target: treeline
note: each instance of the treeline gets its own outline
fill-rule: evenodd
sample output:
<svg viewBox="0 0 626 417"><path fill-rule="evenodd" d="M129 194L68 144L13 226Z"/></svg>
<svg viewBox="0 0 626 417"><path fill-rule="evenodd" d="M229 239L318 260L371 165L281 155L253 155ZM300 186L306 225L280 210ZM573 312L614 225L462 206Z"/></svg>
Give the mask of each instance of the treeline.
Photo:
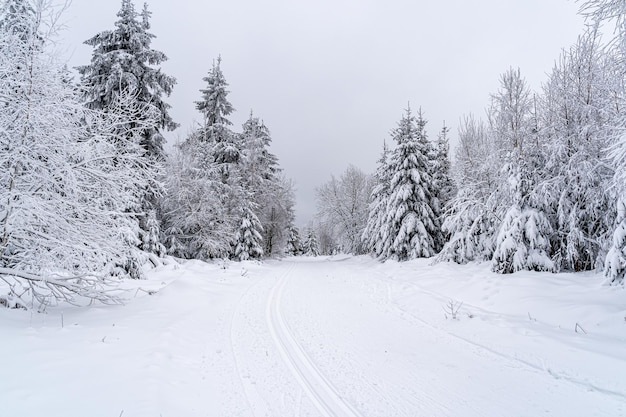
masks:
<svg viewBox="0 0 626 417"><path fill-rule="evenodd" d="M0 302L6 306L45 305L61 299L79 303L83 298L111 302L120 301L106 289L119 277L142 278L142 266L149 261L158 266L166 254L189 259L231 258L239 260L284 254L294 218L293 186L282 174L276 156L269 151L271 132L261 120L252 114L239 131L234 131L228 117L234 110L228 99L228 85L222 73L219 57L204 79L206 87L199 92L196 107L203 119L169 156L165 151L163 132L178 127L170 116L166 101L177 81L158 68L168 57L151 47L150 13L146 5L138 11L131 0L122 0L114 27L94 35L85 42L93 48L90 62L78 68L79 81L62 65L53 49L55 24L59 13L49 0L1 0L0 5L0 123L0 279L6 284Z"/></svg>
<svg viewBox="0 0 626 417"><path fill-rule="evenodd" d="M511 273L522 270L561 271L603 270L610 283L622 283L626 269L626 141L624 137L626 100L625 67L626 57L624 24L626 8L621 1L601 0L586 3L582 8L592 23L573 46L561 52L540 92L531 92L519 70L511 68L500 77L500 89L492 95L484 120L471 115L463 117L459 131L454 165L450 168L444 130L436 143L427 139L424 127L426 123L420 111L415 117L409 109L390 135L396 146L393 150L384 149L368 200L361 194L359 204L351 205L354 194L347 193L334 201L328 198L328 189L350 186L353 168L338 182L334 179L318 190L318 228L323 234L332 225L343 224L342 228L333 227L331 233L338 248L354 253L371 253L380 258L401 260L435 256L437 260L454 262L489 261L496 273ZM618 19L618 38L614 42L602 43L598 27L603 18ZM347 216L341 206L359 206ZM350 229L346 225L354 225L360 234Z"/></svg>

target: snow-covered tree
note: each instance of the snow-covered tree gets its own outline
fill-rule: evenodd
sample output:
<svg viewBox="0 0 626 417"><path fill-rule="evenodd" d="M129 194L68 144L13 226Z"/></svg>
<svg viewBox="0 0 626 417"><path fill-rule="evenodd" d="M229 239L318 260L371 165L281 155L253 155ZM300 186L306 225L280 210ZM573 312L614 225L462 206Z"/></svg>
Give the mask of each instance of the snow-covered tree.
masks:
<svg viewBox="0 0 626 417"><path fill-rule="evenodd" d="M250 207L242 207L240 217L241 221L234 240L235 241L234 258L240 261L259 258L263 256L262 239L261 233L262 227L259 220L256 215Z"/></svg>
<svg viewBox="0 0 626 417"><path fill-rule="evenodd" d="M307 256L319 256L320 252L318 239L314 229L312 228L308 228L306 236L302 244L302 253Z"/></svg>
<svg viewBox="0 0 626 417"><path fill-rule="evenodd" d="M285 253L289 255L296 256L302 254L302 245L303 245L298 228L292 225L288 229L288 234L286 246Z"/></svg>
<svg viewBox="0 0 626 417"><path fill-rule="evenodd" d="M170 95L176 82L174 78L163 73L159 65L166 61L167 57L162 52L152 49L151 42L155 37L150 31L150 13L145 3L141 12L137 12L132 0L123 0L114 29L101 32L84 42L93 48L91 60L89 64L77 68L80 74L85 103L88 108L107 112L113 110L120 94L133 98L136 103L133 107L134 113L126 125L119 128L118 143L128 139L122 133L140 129L141 156L156 167L154 176L148 179L148 187L136 188L135 199L139 200L143 214L137 217L140 223L140 247L144 250L159 249L159 245L144 246L142 242L150 242L161 233L155 229L160 224L151 221L148 214L157 209L157 200L163 191L161 182L157 176L161 174L165 159L163 130L172 130L177 127L169 113L170 106L163 99Z"/></svg>
<svg viewBox="0 0 626 417"><path fill-rule="evenodd" d="M373 180L374 184L371 192L369 205L367 222L361 238L364 246L368 251L378 257L382 255L383 248L387 247L389 236L383 233L386 229L385 225L386 219L388 197L391 178L388 162L390 152L385 142L383 146L383 151L378 162L377 170Z"/></svg>
<svg viewBox="0 0 626 417"><path fill-rule="evenodd" d="M164 155L162 130L173 130L177 126L169 114L170 105L164 102L164 97L170 95L176 81L173 77L166 75L157 66L166 61L167 57L162 52L152 49L151 43L155 36L150 33L150 13L145 3L142 12L137 12L132 0L122 0L121 7L117 15L119 19L115 23L115 29L101 32L84 42L88 45L94 47L90 64L78 67L82 82L87 106L92 109L108 111L116 100L116 96L123 92L130 92L139 105L131 123L142 120L142 145L147 152L146 156L164 160ZM153 126L144 122L148 120L154 120Z"/></svg>
<svg viewBox="0 0 626 417"><path fill-rule="evenodd" d="M433 186L440 206L442 210L446 207L450 201L456 194L456 186L452 178L451 163L449 153L449 135L450 129L444 125L438 135L434 149L435 153L434 157L433 174Z"/></svg>
<svg viewBox="0 0 626 417"><path fill-rule="evenodd" d="M237 225L237 219L233 213L229 213L227 201L230 192L228 186L222 182L220 166L212 159L212 145L199 138L197 132L190 135L185 142L176 147L173 154L169 159L165 185L166 192L161 203L164 221L163 228L167 250L172 255L184 258L208 259L228 256Z"/></svg>
<svg viewBox="0 0 626 417"><path fill-rule="evenodd" d="M116 300L105 288L114 273L123 273L116 266L125 265L128 272L139 272L135 267L142 261L136 257L137 224L132 205L134 184L145 186L144 178L153 174L140 156L141 152L138 144L142 126L122 133L131 139L122 147L113 144L119 140L119 125L128 125L135 103L122 94L117 99L111 112L105 113L85 109L76 95L75 88L67 82L65 69L45 47L51 32L46 24L56 12L48 1L39 1L26 8L4 8L0 20L0 98L3 110L0 114L0 185L0 279L9 286L8 298L23 304L33 301L47 305L60 299L78 303L83 297L109 302Z"/></svg>
<svg viewBox="0 0 626 417"><path fill-rule="evenodd" d="M294 210L293 184L282 175L278 163L278 158L270 152L271 138L270 131L262 121L251 114L249 119L244 123L240 141L242 150L239 166L241 184L246 192L247 198L258 207L257 214L263 227L263 239L264 251L267 256L281 255L285 249L287 232L294 219Z"/></svg>
<svg viewBox="0 0 626 417"><path fill-rule="evenodd" d="M626 196L626 137L624 133L626 126L626 116L621 109L625 107L624 98L624 66L626 62L626 3L620 0L588 0L583 3L582 10L585 15L596 26L609 21L615 25L615 36L611 51L615 55L618 65L616 73L622 83L619 88L614 89L614 104L617 108L617 113L607 125L608 146L607 147L609 159L612 167L615 171L612 181L611 188L614 194L611 199L616 202L616 220L613 227L612 238L608 239L609 247L604 266L604 272L608 282L614 284L623 284L626 273L626 264L625 260L626 248L626 239L624 239L625 222L624 213L624 203Z"/></svg>
<svg viewBox="0 0 626 417"><path fill-rule="evenodd" d="M223 164L225 175L228 175L228 164L233 164L239 162L241 155L241 147L238 141L238 137L228 128L233 124L227 117L235 110L227 98L229 92L228 85L221 69L221 57L218 57L217 63L214 62L209 74L202 79L207 83L206 88L199 90L202 94L202 99L196 103L196 107L203 116L203 124L201 131L200 138L205 141L213 145L213 157L216 162Z"/></svg>
<svg viewBox="0 0 626 417"><path fill-rule="evenodd" d="M534 197L536 187L541 178L539 167L541 163L541 154L537 141L532 141L532 102L530 92L519 70L508 69L500 78L501 87L498 92L492 96L492 109L491 118L496 138L495 142L498 149L505 154L505 168L507 172L508 187L501 207L506 210L497 238L492 264L492 268L495 272L508 273L524 270L554 271L555 267L551 257L550 236L552 232L552 227L546 215L541 201Z"/></svg>
<svg viewBox="0 0 626 417"><path fill-rule="evenodd" d="M390 158L389 167L391 175L384 234L389 236L388 244L382 248L382 258L394 258L402 261L422 257L429 257L435 255L439 249L437 245L440 240L440 224L433 207L434 197L432 178L432 161L428 158L432 153L432 148L426 137L425 122L420 113L416 120L409 108L397 126L392 132L392 136L397 145Z"/></svg>
<svg viewBox="0 0 626 417"><path fill-rule="evenodd" d="M350 165L338 180L333 176L329 182L316 189L318 219L333 236L335 241L339 243L343 250L348 253L357 254L365 253L365 248L361 237L366 226L369 200L372 188L371 178L355 166Z"/></svg>
<svg viewBox="0 0 626 417"><path fill-rule="evenodd" d="M623 88L615 70L615 57L601 45L596 29L592 28L586 31L570 49L563 52L554 67L544 88L541 112L541 136L546 145L545 181L541 184L540 197L554 217L554 259L559 270L589 270L602 265L615 217L614 202L607 190L613 189L611 180L615 172L606 160L606 149L609 145L606 127L612 124L621 105L620 101L623 96Z"/></svg>
<svg viewBox="0 0 626 417"><path fill-rule="evenodd" d="M479 261L490 260L492 257L499 219L497 212L500 196L497 190L500 183L499 176L500 162L492 139L483 123L471 115L464 118L459 128L459 142L456 151L456 162L454 173L459 191L451 201L445 213L442 228L449 238L438 256L438 260L455 262L463 264L474 260Z"/></svg>

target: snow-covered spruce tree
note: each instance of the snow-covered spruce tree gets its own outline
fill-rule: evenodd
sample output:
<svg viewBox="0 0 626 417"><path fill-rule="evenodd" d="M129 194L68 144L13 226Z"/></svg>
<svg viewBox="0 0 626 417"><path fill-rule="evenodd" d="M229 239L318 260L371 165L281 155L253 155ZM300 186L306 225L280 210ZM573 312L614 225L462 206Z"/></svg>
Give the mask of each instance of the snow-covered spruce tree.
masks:
<svg viewBox="0 0 626 417"><path fill-rule="evenodd" d="M366 250L361 237L366 226L368 205L372 187L372 181L370 177L351 164L338 180L332 176L330 181L316 190L317 206L317 218L333 236L333 240L337 242L346 253L357 254L364 254Z"/></svg>
<svg viewBox="0 0 626 417"><path fill-rule="evenodd" d="M303 246L302 242L298 228L292 225L288 230L288 236L285 251L285 253L289 255L296 256L302 254L302 246Z"/></svg>
<svg viewBox="0 0 626 417"><path fill-rule="evenodd" d="M208 85L206 89L201 90L202 100L196 103L196 107L203 115L203 125L191 133L185 141L178 146L174 156L169 160L168 176L166 180L166 194L163 200L163 219L168 253L187 258L206 259L231 256L236 232L240 224L239 216L245 191L242 185L241 172L238 166L241 158L241 148L237 140L237 135L228 128L232 124L227 118L234 110L228 99L227 83L220 68L220 59L204 79Z"/></svg>
<svg viewBox="0 0 626 417"><path fill-rule="evenodd" d="M176 80L172 77L164 74L158 66L168 59L162 52L152 49L151 43L155 36L150 31L150 13L145 3L142 12L137 12L132 0L123 0L114 29L100 32L84 43L93 47L91 63L77 68L80 74L85 103L92 110L111 111L120 93L129 94L136 100L135 112L127 126L120 126L120 133L129 130L141 129L140 143L143 149L141 156L156 166L155 173L161 176L165 159L163 130L172 130L177 127L169 114L170 105L165 102L164 98L170 95ZM162 184L159 177L149 178L149 188L137 188L135 198L140 201L142 213L138 218L140 225L140 247L147 251L163 252L163 246L153 240L159 236L159 230L153 230L160 224L151 221L149 213L158 209L157 201L163 191ZM120 135L120 140L128 140ZM142 242L150 242L146 247Z"/></svg>
<svg viewBox="0 0 626 417"><path fill-rule="evenodd" d="M319 244L317 236L313 228L308 228L307 233L302 245L302 253L307 256L319 256L320 254Z"/></svg>
<svg viewBox="0 0 626 417"><path fill-rule="evenodd" d="M247 198L257 207L257 214L263 228L262 232L264 252L266 256L282 255L285 249L288 228L292 225L294 218L293 205L294 207L293 187L292 183L284 178L278 165L278 158L270 152L271 136L269 130L263 122L251 114L249 119L244 123L240 141L242 149L242 153L239 168L241 172L241 183L246 193Z"/></svg>
<svg viewBox="0 0 626 417"><path fill-rule="evenodd" d="M382 248L381 255L385 259L392 258L402 261L422 257L434 256L439 250L437 246L440 239L440 224L433 206L434 194L432 179L432 162L428 156L432 154L431 146L426 137L425 130L425 120L420 116L417 120L411 113L409 108L392 133L392 137L398 145L392 153L389 164L391 176L386 217L383 234L389 236L388 243Z"/></svg>
<svg viewBox="0 0 626 417"><path fill-rule="evenodd" d="M433 181L436 196L439 201L442 211L446 208L451 199L456 195L456 186L452 178L451 165L449 154L449 135L450 129L444 125L438 135L434 148Z"/></svg>
<svg viewBox="0 0 626 417"><path fill-rule="evenodd" d="M4 4L0 18L0 100L3 110L0 114L0 176L0 278L9 288L6 304L51 303L61 300L78 304L84 298L110 302L117 301L106 289L116 265L131 259L137 225L125 202L133 197L129 185L140 182L150 171L139 159L132 140L121 150L113 144L118 135L117 126L127 123L134 107L123 95L118 98L115 111L107 114L86 110L76 95L74 86L67 82L65 70L45 48L52 30L46 23L55 19L55 10L48 1L29 2L17 0ZM137 130L124 133L139 135Z"/></svg>
<svg viewBox="0 0 626 417"><path fill-rule="evenodd" d="M496 235L500 222L496 213L500 195L497 191L500 182L499 177L500 161L491 136L487 132L484 123L469 115L464 118L459 129L459 143L456 149L456 162L454 172L458 189L457 195L451 200L445 213L442 228L449 238L437 257L437 261L450 261L463 264L472 261L480 261L491 260L494 249Z"/></svg>
<svg viewBox="0 0 626 417"><path fill-rule="evenodd" d="M378 257L382 255L382 251L388 244L389 235L382 233L387 230L385 226L387 209L387 204L391 177L388 162L390 152L385 142L383 145L383 151L379 160L376 173L373 180L374 184L370 196L370 202L368 206L368 216L364 231L361 237L364 246L368 252Z"/></svg>
<svg viewBox="0 0 626 417"><path fill-rule="evenodd" d="M262 238L261 233L263 229L254 211L249 207L242 207L240 216L241 222L235 236L235 240L234 256L236 260L243 261L250 259L257 259L263 257Z"/></svg>
<svg viewBox="0 0 626 417"><path fill-rule="evenodd" d="M78 67L84 90L86 104L89 108L108 111L121 91L129 91L139 103L134 120L144 121L145 126L142 130L142 145L146 151L146 156L164 160L162 129L171 130L177 127L169 114L170 105L164 102L164 96L170 96L176 80L155 67L168 60L164 53L151 48L151 42L155 37L150 31L150 13L145 3L141 13L137 12L132 0L122 0L121 8L117 14L119 20L115 22L115 29L101 32L84 42L94 48L90 64ZM156 113L157 119L153 126L146 125L145 120L152 120Z"/></svg>
<svg viewBox="0 0 626 417"><path fill-rule="evenodd" d="M241 153L241 147L238 141L238 137L228 128L233 124L227 117L235 110L227 98L229 92L228 85L221 69L221 57L218 57L217 63L214 62L209 74L202 79L207 83L206 88L199 90L202 94L202 99L195 103L197 108L203 116L203 125L201 129L200 136L202 140L213 145L212 151L215 162L223 164L224 171L224 175L227 176L229 172L228 168L230 164L234 164L240 161Z"/></svg>
<svg viewBox="0 0 626 417"><path fill-rule="evenodd" d="M605 128L615 123L622 105L623 95L622 80L617 69L615 54L601 45L596 28L589 28L569 50L563 51L549 76L541 102L540 136L546 145L545 179L540 185L540 197L552 215L555 232L553 236L554 259L557 269L575 271L595 269L603 264L615 219L615 202L611 193L614 170L606 160L606 150L610 141Z"/></svg>
<svg viewBox="0 0 626 417"><path fill-rule="evenodd" d="M555 267L551 257L550 237L552 233L552 226L545 213L541 202L534 198L535 187L540 180L541 153L535 140L533 143L530 93L519 70L510 69L501 76L501 89L492 97L493 105L492 121L498 149L509 150L506 157L506 166L509 187L506 201L508 206L498 233L492 264L492 271L500 273L511 273L521 270L554 271Z"/></svg>

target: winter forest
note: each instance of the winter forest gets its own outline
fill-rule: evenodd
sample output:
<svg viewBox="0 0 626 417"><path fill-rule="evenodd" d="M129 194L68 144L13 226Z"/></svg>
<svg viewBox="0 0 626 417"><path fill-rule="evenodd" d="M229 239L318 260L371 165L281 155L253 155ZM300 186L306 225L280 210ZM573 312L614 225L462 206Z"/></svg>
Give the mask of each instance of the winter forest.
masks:
<svg viewBox="0 0 626 417"><path fill-rule="evenodd" d="M375 173L365 173L351 164L341 176L320 185L317 191L317 216L303 229L296 227L294 185L271 150L271 123L253 112L241 127L228 120L236 109L229 99L230 88L217 55L194 104L201 120L171 152L166 151L164 133L178 127L169 113L168 97L176 86L176 80L160 70L167 53L153 49L149 6L138 7L130 0L122 0L114 27L93 34L85 43L92 48L91 60L74 69L64 65L55 47L59 41L55 25L62 11L47 0L2 0L0 11L0 126L2 173L0 209L2 304L13 307L96 300L107 304L121 301L110 291L121 279L142 279L145 265L158 266L176 259L240 261L301 255L344 253L357 255L370 254L380 261L430 258L435 262L490 262L492 271L506 275L520 271L602 271L608 283L623 285L626 264L626 6L622 0L588 0L580 6L590 25L575 44L563 50L539 91L531 91L519 69L504 70L484 116L463 115L456 148L450 149L451 130L444 125L429 138L427 111L411 103L391 130L382 150ZM600 26L617 27L614 38L602 39Z"/></svg>

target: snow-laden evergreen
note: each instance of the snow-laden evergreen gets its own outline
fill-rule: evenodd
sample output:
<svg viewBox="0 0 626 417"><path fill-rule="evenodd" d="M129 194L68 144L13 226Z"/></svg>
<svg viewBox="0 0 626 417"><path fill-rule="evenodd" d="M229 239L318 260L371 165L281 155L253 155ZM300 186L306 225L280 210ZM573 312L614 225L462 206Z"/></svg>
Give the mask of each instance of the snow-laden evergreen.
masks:
<svg viewBox="0 0 626 417"><path fill-rule="evenodd" d="M294 226L290 226L288 230L288 234L286 246L285 251L286 254L294 256L301 255L302 253L302 247L303 243L298 228Z"/></svg>
<svg viewBox="0 0 626 417"><path fill-rule="evenodd" d="M320 256L320 250L318 238L316 233L313 228L308 228L306 235L302 244L302 254L308 256Z"/></svg>
<svg viewBox="0 0 626 417"><path fill-rule="evenodd" d="M444 125L438 135L434 145L433 182L433 187L442 212L445 209L450 201L456 194L456 186L453 180L452 175L451 162L449 154L449 139L450 129Z"/></svg>
<svg viewBox="0 0 626 417"><path fill-rule="evenodd" d="M93 47L91 62L87 65L78 67L84 91L86 103L89 108L108 111L116 101L116 97L122 92L129 92L138 103L134 117L138 121L143 121L142 138L142 145L147 152L147 156L163 160L164 156L162 130L172 130L177 126L169 114L170 105L165 102L164 98L170 95L176 82L174 78L165 74L158 66L167 60L165 53L152 49L151 43L155 36L150 31L150 13L145 3L141 12L137 12L132 0L122 0L121 7L117 14L118 19L113 30L102 31L84 43ZM152 125L146 125L145 120L154 121Z"/></svg>
<svg viewBox="0 0 626 417"><path fill-rule="evenodd" d="M86 41L93 49L90 63L77 68L81 76L81 89L86 106L91 109L107 112L112 111L121 94L134 100L133 113L125 126L120 126L118 144L123 147L123 141L133 139L122 134L127 131L140 130L139 140L142 150L137 156L145 159L144 163L154 165L154 176L146 178L148 186L136 186L134 198L140 205L138 220L140 225L138 241L141 250L162 252L160 243L150 243L160 236L159 223L151 220L148 214L157 210L158 200L163 191L161 177L165 158L163 130L172 130L177 127L169 113L170 105L163 100L170 95L176 82L174 78L163 73L159 65L167 60L165 54L152 48L151 44L155 36L150 31L150 13L146 3L140 13L136 11L133 0L123 0L114 29L102 31Z"/></svg>
<svg viewBox="0 0 626 417"><path fill-rule="evenodd" d="M256 212L263 229L262 233L264 251L266 255L282 255L287 243L287 236L288 230L294 219L294 200L292 183L284 177L278 163L278 158L270 152L271 136L269 129L260 119L251 114L249 119L243 124L241 133L242 155L240 166L242 186L246 191L247 197L257 208Z"/></svg>
<svg viewBox="0 0 626 417"><path fill-rule="evenodd" d="M240 224L235 237L234 259L241 261L263 257L262 239L261 232L263 230L259 220L256 215L250 207L241 207Z"/></svg>
<svg viewBox="0 0 626 417"><path fill-rule="evenodd" d="M421 257L429 257L435 255L439 249L437 245L440 240L440 227L436 212L432 179L432 162L428 155L433 155L431 145L426 138L425 123L420 111L417 120L411 113L409 108L392 133L392 138L397 144L390 157L389 166L391 178L382 236L390 237L383 245L381 252L382 258L393 258L401 261Z"/></svg>
<svg viewBox="0 0 626 417"><path fill-rule="evenodd" d="M178 145L168 164L168 175L166 179L166 194L162 202L164 230L169 253L186 258L207 259L222 257L243 258L236 251L242 237L241 226L252 227L251 236L260 236L258 243L262 250L249 252L251 257L282 255L286 244L287 231L293 220L293 185L281 173L276 156L269 151L271 140L270 131L260 119L251 115L240 134L231 130L232 123L228 118L234 110L228 98L228 84L221 68L221 59L217 59L205 80L207 87L201 90L202 100L195 103L203 118L203 124L195 129L184 142Z"/></svg>
<svg viewBox="0 0 626 417"><path fill-rule="evenodd" d="M384 233L386 229L385 227L389 190L391 178L391 174L388 163L389 156L390 152L385 141L383 148L380 159L379 158L376 172L374 176L374 185L371 194L368 209L368 218L361 238L366 249L378 258L382 255L383 248L388 246L389 235Z"/></svg>

